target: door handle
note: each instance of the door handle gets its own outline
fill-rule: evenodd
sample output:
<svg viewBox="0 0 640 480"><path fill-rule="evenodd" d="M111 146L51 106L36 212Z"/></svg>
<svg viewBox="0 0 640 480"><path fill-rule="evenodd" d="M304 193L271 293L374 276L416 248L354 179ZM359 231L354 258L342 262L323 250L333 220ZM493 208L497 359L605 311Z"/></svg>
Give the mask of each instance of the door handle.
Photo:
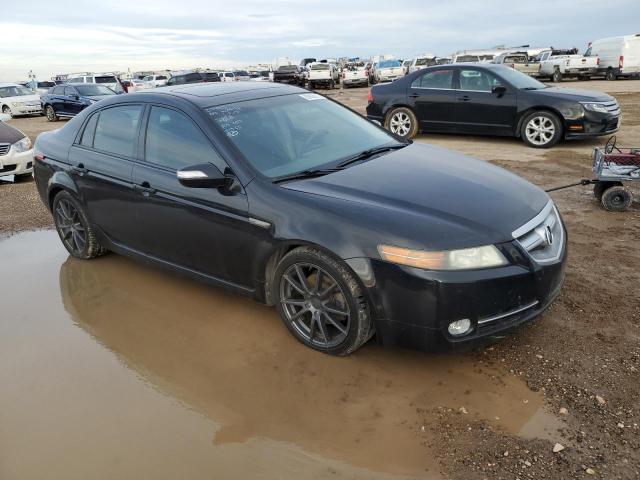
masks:
<svg viewBox="0 0 640 480"><path fill-rule="evenodd" d="M471 100L471 97L470 97L466 95L465 95L461 97L458 97L458 100L461 101L465 102Z"/></svg>
<svg viewBox="0 0 640 480"><path fill-rule="evenodd" d="M413 93L407 96L410 98L417 98L420 96L416 93Z"/></svg>
<svg viewBox="0 0 640 480"><path fill-rule="evenodd" d="M80 176L82 176L86 173L88 172L88 171L81 162L79 164L71 168L72 171Z"/></svg>
<svg viewBox="0 0 640 480"><path fill-rule="evenodd" d="M143 196L147 197L154 194L157 190L151 187L149 183L145 181L138 185L134 185L134 190L141 193Z"/></svg>

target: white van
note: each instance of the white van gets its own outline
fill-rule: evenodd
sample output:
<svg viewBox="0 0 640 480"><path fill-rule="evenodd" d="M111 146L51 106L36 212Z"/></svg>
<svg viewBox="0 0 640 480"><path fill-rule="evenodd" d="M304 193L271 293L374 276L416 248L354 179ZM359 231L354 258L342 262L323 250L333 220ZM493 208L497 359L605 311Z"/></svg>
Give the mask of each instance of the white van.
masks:
<svg viewBox="0 0 640 480"><path fill-rule="evenodd" d="M597 56L599 60L598 74L605 75L606 80L614 80L620 77L640 76L640 34L615 37L613 37L597 40L592 42L585 53L585 56Z"/></svg>

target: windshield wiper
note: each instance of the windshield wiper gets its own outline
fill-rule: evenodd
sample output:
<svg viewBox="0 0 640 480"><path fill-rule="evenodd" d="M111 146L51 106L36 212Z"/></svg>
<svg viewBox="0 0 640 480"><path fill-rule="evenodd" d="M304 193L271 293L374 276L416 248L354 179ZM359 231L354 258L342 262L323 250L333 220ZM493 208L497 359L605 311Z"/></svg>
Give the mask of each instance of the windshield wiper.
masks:
<svg viewBox="0 0 640 480"><path fill-rule="evenodd" d="M363 160L365 160L375 155L389 151L398 149L403 148L409 144L400 144L396 145L386 146L377 147L365 150L351 157L344 160L336 165L336 169L341 169L353 163Z"/></svg>
<svg viewBox="0 0 640 480"><path fill-rule="evenodd" d="M288 175L287 175L274 179L272 183L279 183L283 182L297 179L310 178L321 176L338 171L338 168L329 168L325 169L313 169L305 170Z"/></svg>

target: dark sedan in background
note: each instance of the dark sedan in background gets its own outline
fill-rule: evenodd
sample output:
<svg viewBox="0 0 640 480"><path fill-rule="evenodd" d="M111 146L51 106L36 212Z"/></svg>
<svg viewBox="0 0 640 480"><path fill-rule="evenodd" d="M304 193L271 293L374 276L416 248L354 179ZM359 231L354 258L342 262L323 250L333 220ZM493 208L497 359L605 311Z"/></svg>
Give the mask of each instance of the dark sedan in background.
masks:
<svg viewBox="0 0 640 480"><path fill-rule="evenodd" d="M97 84L77 83L71 83L54 86L46 93L41 95L42 108L44 113L49 121L56 121L60 118L70 118L76 115L89 106L103 99L116 95L116 92L106 86Z"/></svg>
<svg viewBox="0 0 640 480"><path fill-rule="evenodd" d="M470 341L503 331L539 315L560 292L566 256L566 233L558 210L544 191L508 171L445 149L403 141L335 101L297 87L253 82L231 82L160 88L104 100L86 109L60 129L40 134L34 147L36 184L43 202L50 208L62 243L73 256L87 260L110 250L149 262L275 305L285 325L303 344L329 354L348 354L362 345L376 332L379 343L419 348Z"/></svg>
<svg viewBox="0 0 640 480"><path fill-rule="evenodd" d="M548 86L514 69L501 65L459 64L426 68L389 84L373 86L370 92L367 109L367 117L380 122L395 134L405 138L413 138L419 131L510 136L520 137L529 147L550 148L562 138L580 138L611 134L619 129L621 111L616 100L607 94L590 91Z"/></svg>

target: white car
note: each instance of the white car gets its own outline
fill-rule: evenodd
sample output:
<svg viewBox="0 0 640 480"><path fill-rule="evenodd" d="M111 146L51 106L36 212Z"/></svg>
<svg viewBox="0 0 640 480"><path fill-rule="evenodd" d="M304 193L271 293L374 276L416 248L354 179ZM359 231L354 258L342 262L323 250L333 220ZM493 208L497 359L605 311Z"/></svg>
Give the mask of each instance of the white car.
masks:
<svg viewBox="0 0 640 480"><path fill-rule="evenodd" d="M374 79L375 83L379 83L393 81L404 76L405 74L402 64L399 60L382 60L374 65Z"/></svg>
<svg viewBox="0 0 640 480"><path fill-rule="evenodd" d="M167 85L168 77L165 75L148 75L141 80L146 83L149 88L154 88Z"/></svg>
<svg viewBox="0 0 640 480"><path fill-rule="evenodd" d="M586 57L599 57L598 72L601 75L605 75L606 80L614 80L620 77L628 77L640 75L640 34L613 37L597 40L592 42L585 53Z"/></svg>
<svg viewBox="0 0 640 480"><path fill-rule="evenodd" d="M3 122L12 118L8 115L0 114L0 177L14 174L16 179L20 179L30 177L33 171L33 155L32 144L29 138L21 131Z"/></svg>
<svg viewBox="0 0 640 480"><path fill-rule="evenodd" d="M42 113L42 108L40 95L34 93L28 88L18 84L10 83L0 83L0 112L11 117L21 115L38 114Z"/></svg>

